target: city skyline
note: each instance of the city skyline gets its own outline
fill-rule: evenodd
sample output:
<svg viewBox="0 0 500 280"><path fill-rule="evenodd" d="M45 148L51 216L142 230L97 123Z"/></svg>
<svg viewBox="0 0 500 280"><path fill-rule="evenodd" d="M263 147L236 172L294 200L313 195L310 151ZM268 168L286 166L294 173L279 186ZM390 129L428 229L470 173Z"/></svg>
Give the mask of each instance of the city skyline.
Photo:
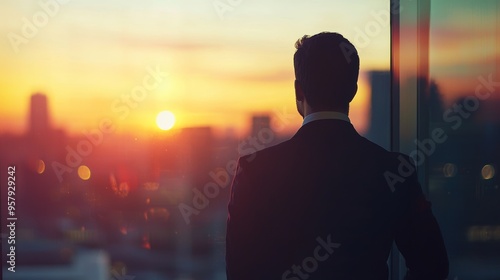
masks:
<svg viewBox="0 0 500 280"><path fill-rule="evenodd" d="M290 114L294 117L288 125L291 132L300 126L301 120L295 109L292 60L295 41L304 35L330 30L339 32L352 40L363 44L358 47L362 58L362 69L387 69L389 60L389 8L383 0L373 1L368 5L361 3L343 3L344 9L340 10L336 1L319 1L306 4L300 1L291 2L201 1L182 2L140 1L57 1L57 6L44 7L37 1L7 1L0 3L0 17L5 18L0 25L0 33L5 34L5 40L0 41L0 58L4 63L0 71L1 97L3 101L0 105L0 133L22 133L28 127L24 117L28 107L27 100L33 92L44 92L52 102L53 126L64 127L71 135L95 127L103 117L115 117L120 132L156 133L155 117L160 111L169 110L176 116L176 128L210 125L220 132L230 129L241 135L249 129L248 120L252 114L271 113ZM351 112L353 122L362 130L367 117L364 113L368 101L366 81L362 81ZM149 89L130 106L125 107L124 95L131 95L136 87L146 88L143 81L153 74L162 81L148 80ZM368 37L365 30L370 23L376 24L377 32ZM38 24L42 16L33 21L33 16L47 14L48 22ZM357 10L348 17L344 10ZM124 119L120 118L127 109L129 114ZM53 3L57 0L48 0L41 3Z"/></svg>
<svg viewBox="0 0 500 280"><path fill-rule="evenodd" d="M300 203L309 209L284 220L294 227L325 229L314 225L321 213L334 220L354 219L357 233L366 219L349 210L321 207L351 200L349 194L361 195L360 205L379 205L370 196L385 192L398 201L405 181L410 180L415 191L421 188L440 227L449 258L449 279L500 280L500 84L500 0L403 0L399 1L283 0L167 0L4 0L0 2L0 156L2 210L0 216L4 222L15 218L16 228L2 226L2 237L17 242L3 247L3 278L25 279L155 279L226 280L226 232L230 197L248 201L250 216L267 218L273 228L270 236L287 241L273 248L294 250L301 244L285 238L276 230L282 210L297 210ZM280 144L326 122L319 119L301 129L303 120L295 107L293 58L296 39L324 31L340 32L357 47L361 62L358 92L349 109L349 118L357 133L373 143L350 149L352 142L342 129L334 134L325 131L299 141ZM405 263L394 245L387 263L392 278L403 278ZM397 172L390 173L384 160L377 160L368 150L376 144L391 152ZM233 192L247 177L249 189L258 190L255 197L249 192ZM270 155L286 146L293 147L275 162ZM329 174L352 180L336 184ZM352 243L340 240L346 253ZM280 176L296 179L279 184ZM336 152L314 153L322 147ZM249 177L259 165L263 172ZM309 199L319 193L322 201ZM335 126L350 126L338 120ZM387 199L376 209L386 208ZM339 227L328 221L328 228ZM291 194L302 194L289 200Z"/></svg>
<svg viewBox="0 0 500 280"><path fill-rule="evenodd" d="M161 111L170 110L176 117L176 127L213 126L219 135L231 130L242 136L249 129L248 120L252 114L288 114L294 118L286 125L290 133L300 126L301 120L295 109L293 82L293 64L294 42L306 33L310 35L323 31L340 32L358 48L361 60L361 73L358 93L352 104L350 118L359 131L366 131L369 114L370 91L367 73L373 70L388 70L390 53L389 16L396 9L381 0L364 3L342 3L341 10L337 1L294 2L196 1L187 2L129 1L75 1L49 0L40 2L31 0L22 2L8 1L0 3L0 16L5 19L0 24L0 33L7 35L0 45L0 59L4 62L0 72L1 96L0 111L0 133L20 134L27 129L28 123L24 116L27 109L26 99L34 92L44 92L53 102L53 124L74 134L97 126L103 118L113 117L118 126L118 132L152 134L157 133L156 116ZM431 77L439 81L447 104L473 90L479 81L470 78L497 72L489 61L500 61L500 56L495 50L494 31L478 32L473 26L495 21L495 11L481 9L483 5L460 1L469 8L468 21L461 21L461 28L449 32L461 14L433 17L448 8L447 3L431 2L431 22L435 25L430 34L430 58L435 66L429 70ZM472 54L460 65L455 65L455 58L465 51ZM354 15L344 12L355 9Z"/></svg>

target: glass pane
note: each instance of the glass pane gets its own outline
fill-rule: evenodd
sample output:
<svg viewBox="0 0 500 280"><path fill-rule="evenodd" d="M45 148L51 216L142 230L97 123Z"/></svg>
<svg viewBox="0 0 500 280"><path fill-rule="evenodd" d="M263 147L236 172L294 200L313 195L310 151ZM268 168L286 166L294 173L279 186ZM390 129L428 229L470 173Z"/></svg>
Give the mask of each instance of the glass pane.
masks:
<svg viewBox="0 0 500 280"><path fill-rule="evenodd" d="M428 162L429 192L435 207L436 214L440 221L449 250L451 265L451 276L460 279L500 279L500 273L500 131L500 2L493 0L480 1L431 1L430 45L429 51L430 79L427 109L429 124L429 139L437 140L431 135L441 129L445 132L434 148L431 143L421 150L433 154Z"/></svg>
<svg viewBox="0 0 500 280"><path fill-rule="evenodd" d="M123 0L1 0L0 5L0 202L2 242L2 263L4 279L126 279L147 280L164 279L193 280L225 279L224 261L226 208L235 162L239 155L272 145L290 137L303 122L296 112L293 65L294 43L300 36L335 30L350 39L359 50L362 70L358 93L351 107L350 118L360 133L368 134L370 103L370 77L377 80L373 90L382 97L388 90L390 6L387 0L341 1L194 0L190 1ZM384 118L377 121L380 141L383 145L389 136ZM15 231L5 227L15 222ZM8 184L16 186L9 193Z"/></svg>
<svg viewBox="0 0 500 280"><path fill-rule="evenodd" d="M412 99L411 103L401 101L402 151L412 154L418 167L421 180L433 204L434 212L441 226L450 257L450 279L500 279L500 182L499 178L500 154L500 2L495 0L475 1L456 1L435 0L431 1L420 1L416 4L408 4L409 10L402 12L401 27L401 99ZM418 137L414 138L403 135L404 128ZM405 113L417 107L417 112Z"/></svg>

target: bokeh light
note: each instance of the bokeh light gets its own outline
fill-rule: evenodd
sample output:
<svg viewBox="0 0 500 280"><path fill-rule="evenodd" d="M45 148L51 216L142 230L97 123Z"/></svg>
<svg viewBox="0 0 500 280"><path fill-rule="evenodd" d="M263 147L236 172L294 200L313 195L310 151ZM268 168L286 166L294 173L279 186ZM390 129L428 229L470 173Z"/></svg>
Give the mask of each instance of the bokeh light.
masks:
<svg viewBox="0 0 500 280"><path fill-rule="evenodd" d="M44 161L42 160L38 160L36 166L36 170L38 174L40 174L44 173L46 167Z"/></svg>
<svg viewBox="0 0 500 280"><path fill-rule="evenodd" d="M495 168L491 165L488 164L483 167L481 171L482 178L486 180L492 179L495 175Z"/></svg>
<svg viewBox="0 0 500 280"><path fill-rule="evenodd" d="M457 172L457 166L455 164L451 163L446 163L443 167L443 173L444 177L448 178L456 176Z"/></svg>
<svg viewBox="0 0 500 280"><path fill-rule="evenodd" d="M78 167L78 175L82 180L86 180L90 179L91 175L91 172L89 167L85 165L82 165Z"/></svg>

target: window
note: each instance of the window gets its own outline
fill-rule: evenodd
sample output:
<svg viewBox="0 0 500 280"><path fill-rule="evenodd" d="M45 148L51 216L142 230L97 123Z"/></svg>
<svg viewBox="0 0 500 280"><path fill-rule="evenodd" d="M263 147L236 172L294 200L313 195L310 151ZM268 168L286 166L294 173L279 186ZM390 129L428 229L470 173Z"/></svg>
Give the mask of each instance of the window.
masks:
<svg viewBox="0 0 500 280"><path fill-rule="evenodd" d="M393 98L394 125L392 135L394 149L411 155L415 160L422 185L433 205L433 210L441 226L450 259L450 279L500 279L500 182L499 178L500 148L500 3L496 1L408 1L400 0L401 12L394 19L392 28Z"/></svg>
<svg viewBox="0 0 500 280"><path fill-rule="evenodd" d="M294 76L292 59L295 41L306 34L312 35L324 31L336 31L344 35L358 48L361 59L361 74L358 94L351 106L351 120L360 133L369 134L370 91L384 94L389 91L389 36L391 8L386 0L345 1L185 0L160 1L156 0L29 0L19 1L0 1L0 146L1 225L9 216L5 203L7 195L6 176L9 166L16 166L16 241L14 262L16 274L3 270L5 279L158 279L225 279L224 254L226 212L231 176L238 155L275 144L290 137L303 121L296 112L293 87ZM389 128L383 127L384 133L370 135L388 148ZM3 261L10 252L5 239L12 233L2 226ZM387 115L375 122L387 124ZM388 100L375 100L388 107Z"/></svg>

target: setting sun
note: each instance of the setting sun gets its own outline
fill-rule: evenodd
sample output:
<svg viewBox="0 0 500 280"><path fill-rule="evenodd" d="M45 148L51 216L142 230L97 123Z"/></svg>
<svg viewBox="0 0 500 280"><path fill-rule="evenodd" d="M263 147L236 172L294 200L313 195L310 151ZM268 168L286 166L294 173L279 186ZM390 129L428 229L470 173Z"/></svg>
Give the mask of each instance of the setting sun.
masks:
<svg viewBox="0 0 500 280"><path fill-rule="evenodd" d="M172 128L174 126L175 122L175 117L173 113L169 111L162 111L157 115L156 122L158 127L162 130L168 130Z"/></svg>

